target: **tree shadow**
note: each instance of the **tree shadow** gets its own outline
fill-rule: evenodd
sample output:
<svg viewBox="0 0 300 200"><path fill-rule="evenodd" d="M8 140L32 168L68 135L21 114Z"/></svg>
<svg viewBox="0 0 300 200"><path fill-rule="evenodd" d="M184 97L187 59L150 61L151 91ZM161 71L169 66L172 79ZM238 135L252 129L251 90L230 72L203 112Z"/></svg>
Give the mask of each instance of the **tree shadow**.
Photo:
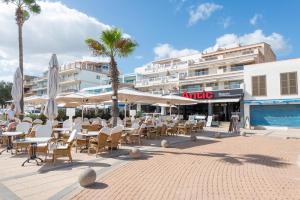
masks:
<svg viewBox="0 0 300 200"><path fill-rule="evenodd" d="M266 155L254 154L245 154L247 155L243 155L245 162L250 163L256 164L263 165L271 167L285 167L291 164L289 163L284 162L279 158Z"/></svg>
<svg viewBox="0 0 300 200"><path fill-rule="evenodd" d="M236 165L242 165L246 163L250 163L254 164L267 166L270 167L286 167L291 164L290 163L284 162L279 158L266 155L256 154L247 154L239 156L233 156L228 154L222 153L207 153L203 154L204 153L198 155L204 156L215 157L220 158L220 161Z"/></svg>

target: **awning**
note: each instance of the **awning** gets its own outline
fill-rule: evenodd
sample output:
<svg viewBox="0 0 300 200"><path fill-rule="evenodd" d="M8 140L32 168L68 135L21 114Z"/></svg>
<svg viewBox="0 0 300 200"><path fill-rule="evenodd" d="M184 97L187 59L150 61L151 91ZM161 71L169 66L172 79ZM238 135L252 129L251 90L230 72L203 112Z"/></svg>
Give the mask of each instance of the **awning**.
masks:
<svg viewBox="0 0 300 200"><path fill-rule="evenodd" d="M240 98L225 98L221 99L210 99L202 100L198 100L199 103L226 103L235 102L239 102L240 100Z"/></svg>

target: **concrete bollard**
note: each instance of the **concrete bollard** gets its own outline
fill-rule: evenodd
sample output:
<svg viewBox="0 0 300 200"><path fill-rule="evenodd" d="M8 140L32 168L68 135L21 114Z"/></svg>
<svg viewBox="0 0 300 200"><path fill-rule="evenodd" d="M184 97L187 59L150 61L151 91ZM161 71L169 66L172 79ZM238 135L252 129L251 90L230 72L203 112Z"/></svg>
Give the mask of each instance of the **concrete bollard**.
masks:
<svg viewBox="0 0 300 200"><path fill-rule="evenodd" d="M82 187L86 187L91 185L95 182L96 178L96 173L94 169L90 168L89 168L85 170L79 175L78 181L79 183Z"/></svg>

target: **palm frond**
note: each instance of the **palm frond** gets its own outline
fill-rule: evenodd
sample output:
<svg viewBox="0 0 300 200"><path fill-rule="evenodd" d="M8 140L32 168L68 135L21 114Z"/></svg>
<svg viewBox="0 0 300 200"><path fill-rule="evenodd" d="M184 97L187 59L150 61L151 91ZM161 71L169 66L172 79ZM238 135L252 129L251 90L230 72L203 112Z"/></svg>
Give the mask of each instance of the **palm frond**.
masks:
<svg viewBox="0 0 300 200"><path fill-rule="evenodd" d="M120 29L116 28L111 28L113 29L109 29L102 32L101 37L102 38L100 38L104 45L108 48L112 50L113 50L114 47L116 42L120 40L122 37L122 31Z"/></svg>
<svg viewBox="0 0 300 200"><path fill-rule="evenodd" d="M41 8L38 4L34 4L32 5L29 7L28 7L30 11L31 12L35 14L39 14L41 12Z"/></svg>
<svg viewBox="0 0 300 200"><path fill-rule="evenodd" d="M108 54L107 50L105 46L99 42L91 38L87 38L85 41L85 42L88 46L95 56L107 56Z"/></svg>
<svg viewBox="0 0 300 200"><path fill-rule="evenodd" d="M136 42L128 38L123 38L116 43L116 47L118 51L118 55L121 57L126 57L132 53L138 45Z"/></svg>
<svg viewBox="0 0 300 200"><path fill-rule="evenodd" d="M30 13L28 11L24 10L22 10L23 14L23 20L24 22L30 18Z"/></svg>

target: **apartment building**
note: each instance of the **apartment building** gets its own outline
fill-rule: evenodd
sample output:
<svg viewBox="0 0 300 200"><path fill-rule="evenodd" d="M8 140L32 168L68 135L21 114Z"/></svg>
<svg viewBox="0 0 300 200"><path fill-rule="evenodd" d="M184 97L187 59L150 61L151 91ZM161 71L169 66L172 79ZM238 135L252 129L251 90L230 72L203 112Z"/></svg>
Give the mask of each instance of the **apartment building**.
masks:
<svg viewBox="0 0 300 200"><path fill-rule="evenodd" d="M110 78L108 77L104 78L103 78L101 82L98 86L92 87L88 87L81 90L80 92L91 94L97 94L101 93L108 92L112 91L112 87L110 83ZM119 88L134 88L134 87L136 80L136 75L133 73L129 74L121 75L119 77Z"/></svg>
<svg viewBox="0 0 300 200"><path fill-rule="evenodd" d="M59 69L60 82L59 83L59 93L65 93L78 92L84 88L98 86L102 82L107 79L108 72L109 68L108 63L103 63L87 61L80 61L61 65ZM36 77L27 82L25 81L27 85L32 85L31 89L29 93L25 91L26 96L36 95L41 96L47 94L48 71L45 71L41 77Z"/></svg>
<svg viewBox="0 0 300 200"><path fill-rule="evenodd" d="M23 84L24 90L24 95L25 97L34 95L34 92L32 90L34 85L34 81L32 81L38 77L34 76L24 75L24 80Z"/></svg>
<svg viewBox="0 0 300 200"><path fill-rule="evenodd" d="M215 115L220 121L229 120L232 112L239 112L244 107L240 105L244 92L244 65L275 61L276 57L269 44L264 43L241 46L227 49L219 49L214 52L204 52L192 55L175 58L170 58L151 62L142 67L136 68L135 72L137 76L135 87L140 90L163 94L175 94L199 100L200 104L189 106L183 106L183 113L186 115L194 114Z"/></svg>
<svg viewBox="0 0 300 200"><path fill-rule="evenodd" d="M299 80L300 72L300 58L296 59L293 59L250 65L245 66L244 73L244 82L245 86L244 97L244 115L246 120L249 124L248 129L252 126L270 126L300 128L300 78Z"/></svg>

